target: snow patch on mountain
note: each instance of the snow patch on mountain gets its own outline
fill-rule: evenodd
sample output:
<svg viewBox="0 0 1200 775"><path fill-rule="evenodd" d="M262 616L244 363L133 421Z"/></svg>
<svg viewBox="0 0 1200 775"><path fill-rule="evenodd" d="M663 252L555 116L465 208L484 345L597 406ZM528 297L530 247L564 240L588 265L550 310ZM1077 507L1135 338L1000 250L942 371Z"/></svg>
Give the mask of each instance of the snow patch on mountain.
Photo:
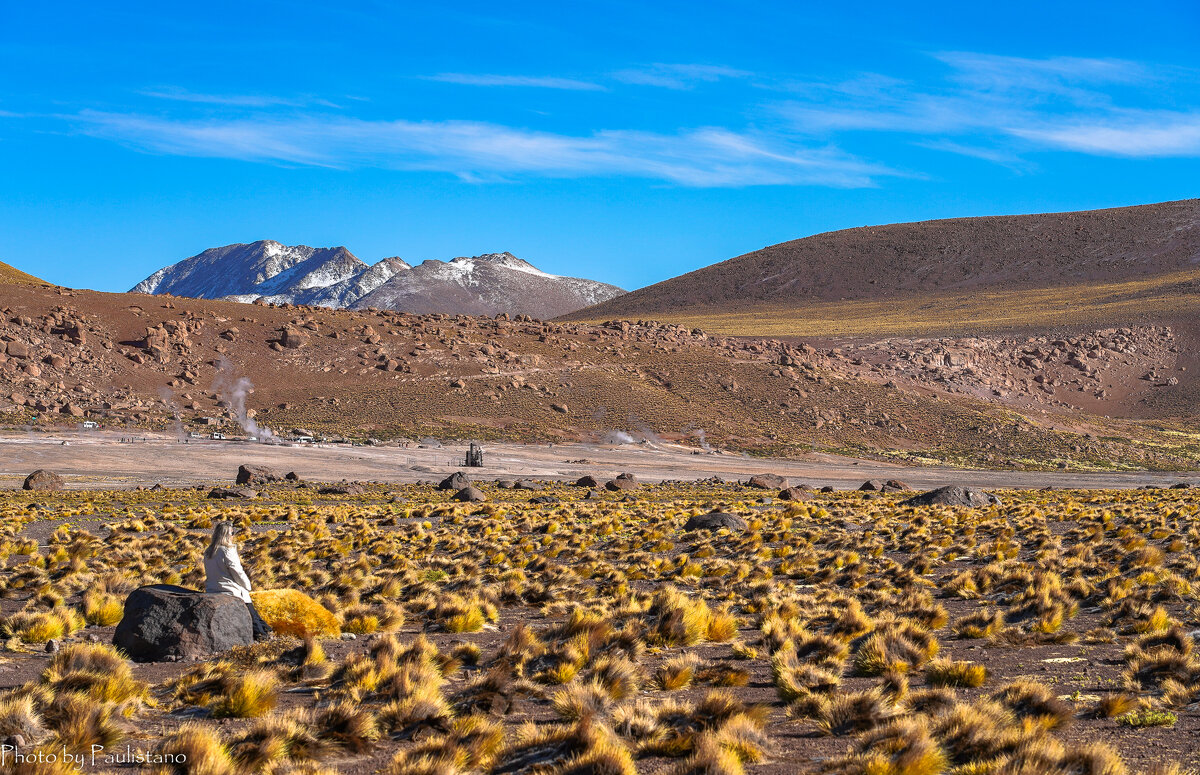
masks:
<svg viewBox="0 0 1200 775"><path fill-rule="evenodd" d="M135 292L251 302L261 298L269 302L348 308L376 307L407 311L473 314L522 313L544 318L565 314L625 293L621 288L600 282L550 274L507 252L455 258L449 261L427 260L414 267L398 257L386 258L370 266L342 247L322 248L283 245L272 240L210 249L156 272L131 289Z"/></svg>

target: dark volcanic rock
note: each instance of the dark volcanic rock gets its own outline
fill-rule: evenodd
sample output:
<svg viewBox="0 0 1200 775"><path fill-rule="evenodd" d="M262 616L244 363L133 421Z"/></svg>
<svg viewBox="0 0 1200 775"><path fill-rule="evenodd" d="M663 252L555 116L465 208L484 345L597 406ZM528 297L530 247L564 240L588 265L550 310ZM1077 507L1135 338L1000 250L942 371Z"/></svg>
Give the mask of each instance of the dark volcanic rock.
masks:
<svg viewBox="0 0 1200 775"><path fill-rule="evenodd" d="M631 478L626 478L618 477L605 483L605 488L611 491L632 490L637 489L638 485L635 479Z"/></svg>
<svg viewBox="0 0 1200 775"><path fill-rule="evenodd" d="M836 488L831 485L825 485L820 488L820 493L831 493L836 492Z"/></svg>
<svg viewBox="0 0 1200 775"><path fill-rule="evenodd" d="M912 491L911 487L902 481L894 479L890 479L885 482L882 488L883 493L893 492Z"/></svg>
<svg viewBox="0 0 1200 775"><path fill-rule="evenodd" d="M538 491L543 489L543 486L539 483L527 480L518 480L514 485L513 489L529 491Z"/></svg>
<svg viewBox="0 0 1200 775"><path fill-rule="evenodd" d="M784 477L774 474L766 473L753 476L747 481L747 486L767 490L780 490L788 487L788 482Z"/></svg>
<svg viewBox="0 0 1200 775"><path fill-rule="evenodd" d="M736 515L720 512L712 512L707 514L692 516L683 527L684 531L695 530L714 530L725 528L734 531L743 532L749 528L744 519Z"/></svg>
<svg viewBox="0 0 1200 775"><path fill-rule="evenodd" d="M461 502L482 502L486 500L485 494L480 490L473 486L467 486L460 490L453 496L453 500Z"/></svg>
<svg viewBox="0 0 1200 775"><path fill-rule="evenodd" d="M789 487L780 491L778 496L781 500L790 501L796 501L809 500L813 498L812 491L798 487Z"/></svg>
<svg viewBox="0 0 1200 775"><path fill-rule="evenodd" d="M439 483L437 489L443 491L453 490L457 492L465 488L469 487L472 483L468 476L461 472L455 472L444 479Z"/></svg>
<svg viewBox="0 0 1200 775"><path fill-rule="evenodd" d="M364 488L355 484L336 484L319 488L318 494L323 495L359 495L365 492Z"/></svg>
<svg viewBox="0 0 1200 775"><path fill-rule="evenodd" d="M595 476L589 475L585 475L576 481L575 486L591 488L595 488L600 486L600 482Z"/></svg>
<svg viewBox="0 0 1200 775"><path fill-rule="evenodd" d="M904 501L902 505L919 506L941 505L946 506L981 507L992 505L1000 505L1000 500L994 495L977 489L959 486L945 486L915 496Z"/></svg>
<svg viewBox="0 0 1200 775"><path fill-rule="evenodd" d="M236 484L241 485L261 485L270 483L280 481L281 477L268 467L259 465L250 465L244 464L239 467L236 478Z"/></svg>
<svg viewBox="0 0 1200 775"><path fill-rule="evenodd" d="M860 485L858 491L869 492L882 491L884 484L878 480L869 480Z"/></svg>
<svg viewBox="0 0 1200 775"><path fill-rule="evenodd" d="M210 499L254 499L258 497L258 493L254 489L244 488L215 488L210 491L207 496Z"/></svg>
<svg viewBox="0 0 1200 775"><path fill-rule="evenodd" d="M231 595L203 593L171 585L153 585L134 589L125 602L124 615L113 636L113 644L137 661L163 661L170 657L174 661L190 657L201 657L227 651L237 646L249 646L253 641L251 620L246 605L239 599Z"/></svg>
<svg viewBox="0 0 1200 775"><path fill-rule="evenodd" d="M64 485L64 480L58 474L42 469L38 469L28 475L24 481L23 486L23 490L44 491L55 491L62 490Z"/></svg>
<svg viewBox="0 0 1200 775"><path fill-rule="evenodd" d="M542 495L534 497L529 500L529 503L534 504L543 505L556 504L560 502L558 497L551 495Z"/></svg>

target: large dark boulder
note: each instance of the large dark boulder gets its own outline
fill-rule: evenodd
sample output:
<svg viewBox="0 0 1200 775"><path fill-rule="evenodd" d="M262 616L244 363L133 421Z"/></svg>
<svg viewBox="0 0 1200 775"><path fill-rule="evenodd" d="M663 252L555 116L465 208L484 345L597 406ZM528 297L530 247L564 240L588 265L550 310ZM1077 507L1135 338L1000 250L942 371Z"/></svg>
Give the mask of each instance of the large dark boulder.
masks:
<svg viewBox="0 0 1200 775"><path fill-rule="evenodd" d="M202 657L227 651L237 646L246 646L253 643L253 633L250 615L244 602L233 595L204 593L172 585L152 585L135 589L125 601L124 614L113 635L113 644L134 660L144 662L177 661L192 657Z"/></svg>
<svg viewBox="0 0 1200 775"><path fill-rule="evenodd" d="M341 483L321 487L317 490L319 495L359 495L366 492L365 488L359 485L350 483Z"/></svg>
<svg viewBox="0 0 1200 775"><path fill-rule="evenodd" d="M460 502L481 502L486 501L486 495L480 490L473 486L467 486L457 492L451 499Z"/></svg>
<svg viewBox="0 0 1200 775"><path fill-rule="evenodd" d="M261 485L280 481L283 479L271 469L266 466L248 464L244 464L239 467L236 478L236 484L241 485Z"/></svg>
<svg viewBox="0 0 1200 775"><path fill-rule="evenodd" d="M867 480L857 489L862 492L871 492L882 491L884 484L878 480Z"/></svg>
<svg viewBox="0 0 1200 775"><path fill-rule="evenodd" d="M471 486L472 482L468 476L461 472L455 472L444 479L438 484L437 489L441 491L447 491L452 490L456 492Z"/></svg>
<svg viewBox="0 0 1200 775"><path fill-rule="evenodd" d="M781 500L788 501L803 501L812 499L814 497L810 489L799 487L787 487L779 492L778 496Z"/></svg>
<svg viewBox="0 0 1200 775"><path fill-rule="evenodd" d="M716 530L724 528L732 531L743 532L749 528L746 521L739 516L722 512L712 512L707 514L697 515L690 518L683 527L684 531L699 530Z"/></svg>
<svg viewBox="0 0 1200 775"><path fill-rule="evenodd" d="M576 481L575 486L595 489L600 486L600 482L594 475L585 475Z"/></svg>
<svg viewBox="0 0 1200 775"><path fill-rule="evenodd" d="M625 478L619 476L614 479L610 480L605 484L605 488L610 491L616 491L633 490L638 489L639 486L634 478Z"/></svg>
<svg viewBox="0 0 1200 775"><path fill-rule="evenodd" d="M42 469L38 469L28 475L23 484L23 490L44 491L55 491L62 490L64 485L64 480L58 474Z"/></svg>
<svg viewBox="0 0 1200 775"><path fill-rule="evenodd" d="M983 507L991 505L1000 505L1000 500L995 495L977 489L960 486L945 486L915 496L904 501L902 505L915 506L929 506L933 505L971 507Z"/></svg>
<svg viewBox="0 0 1200 775"><path fill-rule="evenodd" d="M254 499L258 497L258 492L252 489L243 487L235 488L214 488L208 493L207 498L223 500L232 499Z"/></svg>
<svg viewBox="0 0 1200 775"><path fill-rule="evenodd" d="M770 490L781 490L788 487L788 482L784 477L774 474L768 473L753 475L747 482L747 486L759 489Z"/></svg>
<svg viewBox="0 0 1200 775"><path fill-rule="evenodd" d="M911 491L913 488L908 485L903 481L894 479L889 479L883 484L882 491L886 493L896 492Z"/></svg>

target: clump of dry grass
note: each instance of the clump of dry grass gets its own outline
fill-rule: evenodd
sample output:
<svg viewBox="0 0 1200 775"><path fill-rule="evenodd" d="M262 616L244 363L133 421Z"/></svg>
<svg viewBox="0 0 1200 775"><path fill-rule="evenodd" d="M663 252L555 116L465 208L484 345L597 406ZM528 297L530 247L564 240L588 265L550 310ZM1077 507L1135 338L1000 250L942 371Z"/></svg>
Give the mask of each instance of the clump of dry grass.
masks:
<svg viewBox="0 0 1200 775"><path fill-rule="evenodd" d="M228 749L215 730L209 726L195 721L182 726L176 731L163 737L154 747L153 752L167 761L156 770L156 775L236 775L238 769L230 754Z"/></svg>
<svg viewBox="0 0 1200 775"><path fill-rule="evenodd" d="M666 691L672 691L684 689L691 685L700 661L695 654L689 652L670 658L657 668L652 677L652 681L656 688Z"/></svg>
<svg viewBox="0 0 1200 775"><path fill-rule="evenodd" d="M993 699L1005 706L1019 718L1027 719L1047 729L1054 729L1062 727L1070 723L1074 717L1074 712L1068 704L1058 699L1052 690L1044 685L1033 681L1019 680L1007 684L992 695Z"/></svg>
<svg viewBox="0 0 1200 775"><path fill-rule="evenodd" d="M930 686L939 687L947 686L977 688L981 686L986 682L988 673L984 665L972 662L955 661L947 659L935 659L927 664L925 668L926 681Z"/></svg>

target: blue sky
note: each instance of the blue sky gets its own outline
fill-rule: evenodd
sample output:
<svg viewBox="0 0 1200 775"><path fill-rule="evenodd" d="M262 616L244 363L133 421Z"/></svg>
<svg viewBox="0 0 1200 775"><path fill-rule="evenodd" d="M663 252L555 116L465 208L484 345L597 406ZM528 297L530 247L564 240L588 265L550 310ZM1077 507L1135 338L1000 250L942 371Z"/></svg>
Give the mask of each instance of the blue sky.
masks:
<svg viewBox="0 0 1200 775"><path fill-rule="evenodd" d="M290 244L343 245L368 262L396 254L412 262L508 250L548 271L590 277L636 288L776 242L849 226L944 217L1107 207L1200 196L1200 5L1193 2L966 4L702 2L548 3L217 2L200 5L161 3L0 3L0 259L64 285L123 291L156 269L210 246L269 238Z"/></svg>

